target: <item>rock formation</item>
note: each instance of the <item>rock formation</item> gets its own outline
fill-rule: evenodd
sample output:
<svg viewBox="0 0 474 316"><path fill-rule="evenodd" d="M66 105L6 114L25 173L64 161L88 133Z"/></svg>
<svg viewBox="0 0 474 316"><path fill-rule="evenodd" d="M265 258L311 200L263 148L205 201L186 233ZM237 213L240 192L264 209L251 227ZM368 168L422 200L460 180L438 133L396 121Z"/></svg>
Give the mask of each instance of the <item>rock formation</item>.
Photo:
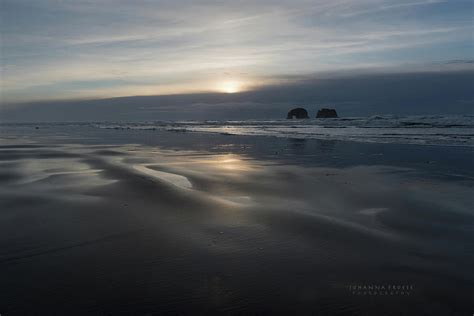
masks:
<svg viewBox="0 0 474 316"><path fill-rule="evenodd" d="M294 119L292 118L301 119L305 119L309 118L307 110L303 108L296 108L294 109L293 109L288 112L287 119Z"/></svg>
<svg viewBox="0 0 474 316"><path fill-rule="evenodd" d="M317 118L336 118L338 117L337 113L335 109L330 109L324 108L319 110L318 111L316 117Z"/></svg>

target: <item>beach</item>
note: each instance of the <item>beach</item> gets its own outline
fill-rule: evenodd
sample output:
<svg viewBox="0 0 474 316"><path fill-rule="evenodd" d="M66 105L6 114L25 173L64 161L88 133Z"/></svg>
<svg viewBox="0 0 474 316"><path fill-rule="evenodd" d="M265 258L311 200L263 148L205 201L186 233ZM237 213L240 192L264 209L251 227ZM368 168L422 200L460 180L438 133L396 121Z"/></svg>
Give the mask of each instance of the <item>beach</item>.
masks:
<svg viewBox="0 0 474 316"><path fill-rule="evenodd" d="M474 221L473 202L474 166L472 146L431 145L257 136L152 129L100 128L91 124L14 124L0 127L0 260L2 287L0 313L5 315L46 314L241 314L400 315L452 315L471 314L474 291Z"/></svg>

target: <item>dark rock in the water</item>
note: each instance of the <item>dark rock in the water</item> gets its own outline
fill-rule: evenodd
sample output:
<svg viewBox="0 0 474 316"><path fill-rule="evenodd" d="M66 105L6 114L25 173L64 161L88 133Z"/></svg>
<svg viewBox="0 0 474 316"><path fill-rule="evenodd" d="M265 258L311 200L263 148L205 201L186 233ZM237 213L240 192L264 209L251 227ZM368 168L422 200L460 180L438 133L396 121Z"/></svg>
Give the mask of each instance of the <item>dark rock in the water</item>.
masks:
<svg viewBox="0 0 474 316"><path fill-rule="evenodd" d="M338 117L337 113L335 109L328 109L324 108L319 110L318 111L316 117L317 118L336 118Z"/></svg>
<svg viewBox="0 0 474 316"><path fill-rule="evenodd" d="M295 108L288 112L287 119L291 119L295 118L298 119L305 119L309 118L307 110L303 108Z"/></svg>

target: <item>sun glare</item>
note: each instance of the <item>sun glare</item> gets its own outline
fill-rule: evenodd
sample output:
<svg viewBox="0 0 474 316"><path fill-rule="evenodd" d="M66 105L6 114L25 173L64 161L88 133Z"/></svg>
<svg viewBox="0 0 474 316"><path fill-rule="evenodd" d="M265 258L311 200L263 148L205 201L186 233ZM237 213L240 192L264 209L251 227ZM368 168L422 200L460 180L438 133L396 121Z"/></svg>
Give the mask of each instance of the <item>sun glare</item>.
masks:
<svg viewBox="0 0 474 316"><path fill-rule="evenodd" d="M241 91L241 85L239 82L233 81L226 81L222 83L221 83L218 90L224 93L236 93Z"/></svg>

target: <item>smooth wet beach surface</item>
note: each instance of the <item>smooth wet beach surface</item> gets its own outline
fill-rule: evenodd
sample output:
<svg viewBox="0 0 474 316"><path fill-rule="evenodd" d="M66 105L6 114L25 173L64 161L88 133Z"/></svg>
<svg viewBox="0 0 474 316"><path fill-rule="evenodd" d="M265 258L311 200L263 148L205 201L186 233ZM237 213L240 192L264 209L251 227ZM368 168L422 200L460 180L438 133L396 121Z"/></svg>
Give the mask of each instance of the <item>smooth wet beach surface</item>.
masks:
<svg viewBox="0 0 474 316"><path fill-rule="evenodd" d="M0 260L2 286L0 305L1 315L46 314L200 314L211 313L355 315L471 315L474 290L474 237L472 151L468 148L435 148L426 146L374 145L341 142L288 140L200 135L189 136L177 133L84 131L53 130L3 132L0 151ZM398 160L392 156L393 151L399 153Z"/></svg>

